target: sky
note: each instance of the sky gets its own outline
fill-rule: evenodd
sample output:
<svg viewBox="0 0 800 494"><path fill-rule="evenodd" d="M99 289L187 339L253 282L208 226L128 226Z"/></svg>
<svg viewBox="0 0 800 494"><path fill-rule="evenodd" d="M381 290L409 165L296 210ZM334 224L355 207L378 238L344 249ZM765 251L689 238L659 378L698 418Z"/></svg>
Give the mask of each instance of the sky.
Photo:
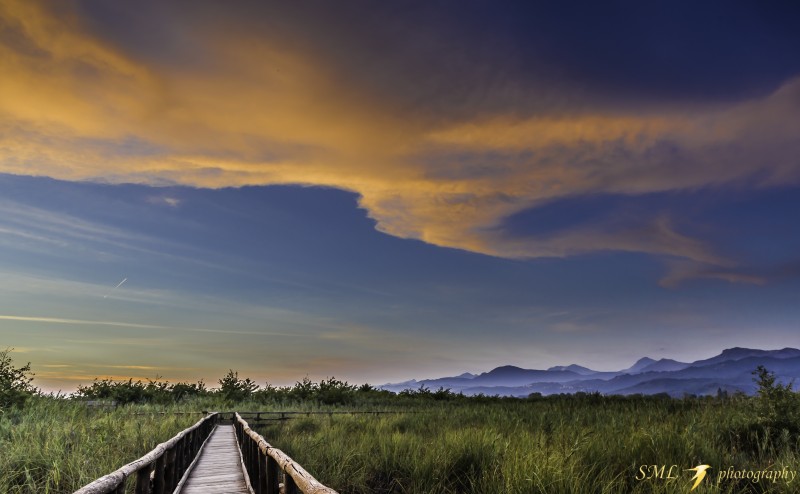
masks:
<svg viewBox="0 0 800 494"><path fill-rule="evenodd" d="M96 377L204 381L212 386L231 368L261 384L291 384L305 377L377 383L491 370L500 365L540 368L577 363L601 370L622 370L642 356L693 361L735 346L762 348L800 347L800 34L796 2L340 2L0 0L0 348L12 347L15 361L30 362L42 389L70 391Z"/></svg>

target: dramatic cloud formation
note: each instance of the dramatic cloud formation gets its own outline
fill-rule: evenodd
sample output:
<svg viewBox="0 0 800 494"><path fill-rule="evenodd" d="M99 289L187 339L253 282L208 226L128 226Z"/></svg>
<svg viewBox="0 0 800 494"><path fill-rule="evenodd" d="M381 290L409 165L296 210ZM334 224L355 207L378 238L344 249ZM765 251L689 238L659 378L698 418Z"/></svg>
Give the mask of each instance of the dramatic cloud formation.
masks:
<svg viewBox="0 0 800 494"><path fill-rule="evenodd" d="M434 26L440 7L418 7L416 31L405 14L382 8L365 15L353 6L331 12L330 22L290 7L259 7L250 3L228 10L207 3L141 6L113 8L96 1L55 3L9 0L1 5L0 72L0 172L115 183L178 184L213 188L259 184L300 184L329 186L356 192L380 231L441 246L511 258L560 257L605 250L648 253L687 261L663 282L666 287L693 276L739 281L756 281L730 271L738 265L703 239L687 235L667 213L564 229L543 235L520 235L503 227L507 217L555 200L591 194L637 195L724 186L765 187L798 183L800 176L800 79L784 79L771 89L700 103L608 90L609 81L572 78L576 62L566 54L561 65L542 51L527 53L513 35L489 37L471 20ZM162 203L177 207L179 200L164 196ZM131 32L149 29L149 41ZM116 30L125 18L131 25Z"/></svg>

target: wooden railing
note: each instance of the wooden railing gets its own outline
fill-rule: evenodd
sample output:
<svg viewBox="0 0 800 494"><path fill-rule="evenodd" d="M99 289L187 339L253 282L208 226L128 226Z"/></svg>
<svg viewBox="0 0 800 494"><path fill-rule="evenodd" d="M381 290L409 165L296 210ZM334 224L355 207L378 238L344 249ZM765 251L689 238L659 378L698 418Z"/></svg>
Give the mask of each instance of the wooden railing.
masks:
<svg viewBox="0 0 800 494"><path fill-rule="evenodd" d="M171 494L218 421L219 417L217 413L211 413L190 427L184 430L169 440L158 445L146 455L94 481L78 490L73 494L124 494L127 479L132 476L136 477L135 494Z"/></svg>
<svg viewBox="0 0 800 494"><path fill-rule="evenodd" d="M228 412L219 412L223 415L237 413L241 416L247 416L247 420L254 422L257 427L259 422L291 420L290 419L304 416L309 417L313 415L326 415L330 417L337 415L371 415L376 416L384 414L396 414L401 413L405 414L412 413L417 413L412 411L387 411L383 410L377 411L351 410L353 411L330 410L332 411L250 411Z"/></svg>
<svg viewBox="0 0 800 494"><path fill-rule="evenodd" d="M242 455L250 482L256 494L279 494L279 472L283 472L284 494L339 494L334 490L325 486L318 481L282 451L272 446L260 435L251 429L248 424L239 414L235 412L234 419L234 424Z"/></svg>

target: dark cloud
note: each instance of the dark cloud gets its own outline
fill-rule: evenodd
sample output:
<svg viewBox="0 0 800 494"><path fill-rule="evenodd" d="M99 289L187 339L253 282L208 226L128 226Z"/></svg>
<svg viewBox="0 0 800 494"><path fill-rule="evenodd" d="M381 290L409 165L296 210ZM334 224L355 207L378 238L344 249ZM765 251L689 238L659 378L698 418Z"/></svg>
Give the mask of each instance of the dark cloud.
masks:
<svg viewBox="0 0 800 494"><path fill-rule="evenodd" d="M625 101L660 103L704 103L763 96L800 71L800 31L795 29L800 10L796 3L728 2L401 2L197 2L142 2L123 4L92 0L77 3L98 34L145 58L180 64L201 63L210 38L244 32L310 55L349 82L353 91L367 93L401 111L429 114L431 118L490 110L509 112L568 111L598 104L620 104Z"/></svg>

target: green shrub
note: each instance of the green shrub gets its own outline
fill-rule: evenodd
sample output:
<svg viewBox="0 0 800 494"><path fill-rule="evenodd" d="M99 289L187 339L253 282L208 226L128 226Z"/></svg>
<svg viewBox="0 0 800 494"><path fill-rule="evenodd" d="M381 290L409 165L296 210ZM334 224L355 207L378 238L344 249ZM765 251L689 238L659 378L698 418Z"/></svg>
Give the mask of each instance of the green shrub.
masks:
<svg viewBox="0 0 800 494"><path fill-rule="evenodd" d="M182 401L190 397L201 396L208 394L204 382L192 383L183 383L171 384L167 381L162 381L157 378L146 382L139 380L116 381L111 379L96 379L88 386L79 385L74 397L95 400L107 400L112 401L119 405L152 403L164 405Z"/></svg>
<svg viewBox="0 0 800 494"><path fill-rule="evenodd" d="M793 432L800 431L800 396L792 390L792 383L784 384L779 383L774 373L769 371L763 366L758 366L754 373L754 380L758 386L758 395L756 403L757 416L760 423L772 427L787 429Z"/></svg>
<svg viewBox="0 0 800 494"><path fill-rule="evenodd" d="M21 367L14 367L9 353L13 350L9 348L0 352L0 410L15 407L22 407L30 397L36 393L37 389L32 386L33 374L30 370L30 362Z"/></svg>
<svg viewBox="0 0 800 494"><path fill-rule="evenodd" d="M351 385L345 381L341 381L332 377L327 380L320 381L317 391L318 393L318 401L323 404L328 405L341 405L354 403L355 398L356 386Z"/></svg>

